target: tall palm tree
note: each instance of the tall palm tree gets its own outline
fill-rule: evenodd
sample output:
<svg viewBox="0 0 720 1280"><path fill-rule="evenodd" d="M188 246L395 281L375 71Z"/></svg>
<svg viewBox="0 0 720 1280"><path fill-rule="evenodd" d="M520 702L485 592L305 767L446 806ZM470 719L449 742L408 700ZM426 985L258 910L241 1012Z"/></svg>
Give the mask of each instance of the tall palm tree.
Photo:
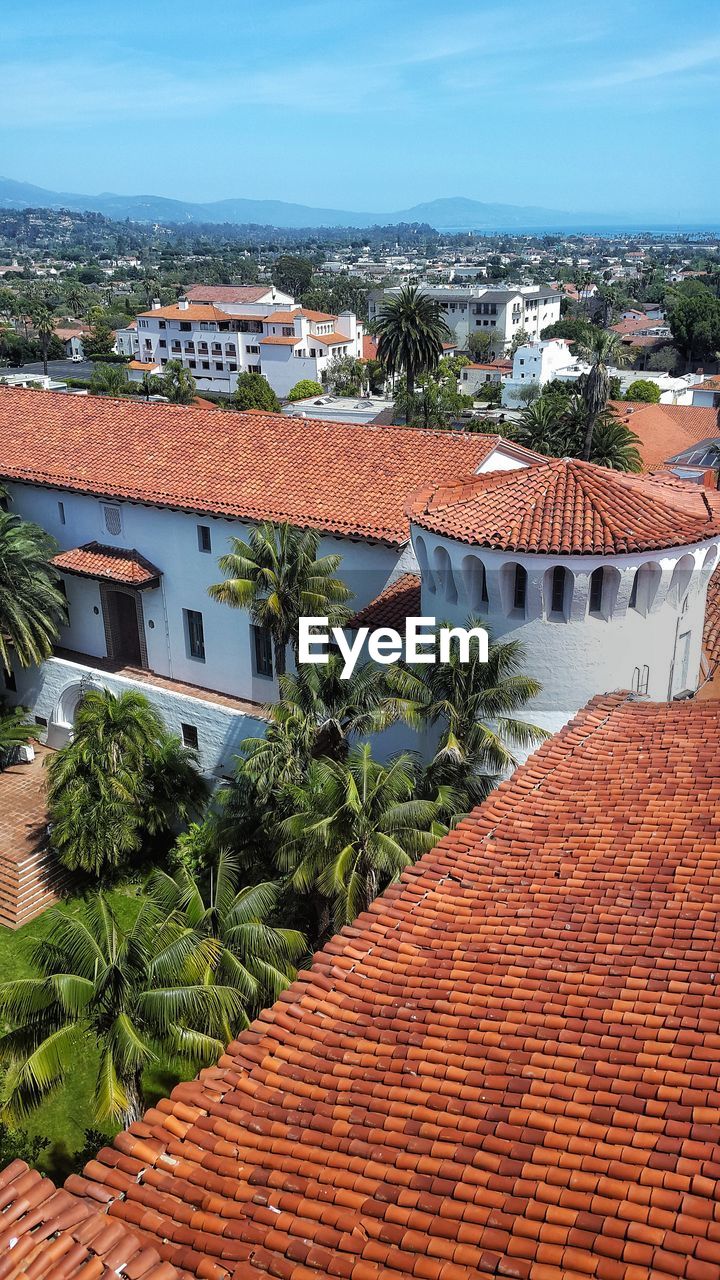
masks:
<svg viewBox="0 0 720 1280"><path fill-rule="evenodd" d="M0 510L0 666L10 673L13 654L21 666L37 665L51 655L60 628L67 620L66 599L59 587L59 576L52 566L51 559L57 549L53 539L36 524L24 521L17 515Z"/></svg>
<svg viewBox="0 0 720 1280"><path fill-rule="evenodd" d="M442 796L441 806L450 819L481 802L507 771L517 765L516 749L532 748L547 736L544 730L517 717L527 703L539 694L541 685L523 672L524 649L519 641L490 642L487 662L480 661L477 649L471 649L470 662L461 662L458 651L452 649L449 662L413 668L401 666L388 669L388 681L395 690L395 709L399 718L418 731L430 727L439 732L437 748L426 775L422 789L430 796ZM483 620L472 616L466 622L468 628L483 627Z"/></svg>
<svg viewBox="0 0 720 1280"><path fill-rule="evenodd" d="M348 587L335 575L342 558L335 554L317 558L321 535L311 530L301 530L287 523L276 525L269 521L252 528L247 542L235 537L230 539L232 550L217 561L227 580L209 587L209 596L234 608L248 609L254 624L267 630L272 637L275 671L278 676L285 674L287 645L292 644L297 655L299 619L304 616L327 617L332 625L347 621L348 611L343 606L352 594Z"/></svg>
<svg viewBox="0 0 720 1280"><path fill-rule="evenodd" d="M628 354L619 335L608 330L593 329L586 338L576 343L575 350L576 357L591 364L582 390L587 413L586 428L582 455L585 460L589 460L591 455L593 434L598 417L606 409L609 397L609 375L608 366L620 367L627 362Z"/></svg>
<svg viewBox="0 0 720 1280"><path fill-rule="evenodd" d="M279 858L280 868L291 873L291 884L302 893L317 891L330 903L335 929L351 922L390 883L396 880L404 869L436 842L433 826L437 806L430 800L415 798L415 765L409 754L401 754L386 765L373 760L369 743L353 749L344 763L321 758L310 766L305 784L289 788L294 811L278 825L281 838ZM320 912L320 934L327 930L326 912Z"/></svg>
<svg viewBox="0 0 720 1280"><path fill-rule="evenodd" d="M128 380L125 366L121 364L111 364L99 362L94 365L90 380L90 389L93 394L100 394L119 397L128 391Z"/></svg>
<svg viewBox="0 0 720 1280"><path fill-rule="evenodd" d="M50 341L54 334L55 324L55 318L49 307L42 305L35 310L32 316L33 325L39 341L41 349L44 375L48 375L48 353Z"/></svg>
<svg viewBox="0 0 720 1280"><path fill-rule="evenodd" d="M381 308L377 328L378 348L376 354L390 376L399 373L405 374L408 396L413 397L416 379L422 374L434 372L443 353L443 342L451 340L452 335L441 314L439 303L416 285L405 285L397 295L389 298Z"/></svg>
<svg viewBox="0 0 720 1280"><path fill-rule="evenodd" d="M565 451L567 440L567 433L563 427L562 414L558 412L558 404L554 398L541 396L522 411L515 432L517 439L540 454L551 456L561 456Z"/></svg>
<svg viewBox="0 0 720 1280"><path fill-rule="evenodd" d="M97 875L122 863L129 855L139 851L148 837L166 834L195 815L201 807L207 790L198 772L193 753L165 732L161 719L144 696L132 690L116 695L108 690L88 690L75 713L73 741L48 757L48 797L53 844L65 866Z"/></svg>
<svg viewBox="0 0 720 1280"><path fill-rule="evenodd" d="M280 700L268 707L269 724L263 737L246 739L241 745L244 756L242 767L264 795L271 796L289 782L300 782L311 760L321 756L341 761L347 757L351 738L381 732L395 721L382 671L370 662L357 667L346 680L341 675L345 660L338 654L329 653L327 664L304 667L296 674L284 674L279 681Z"/></svg>
<svg viewBox="0 0 720 1280"><path fill-rule="evenodd" d="M172 876L159 868L152 874L146 888L164 918L173 918L202 937L214 939L220 946L212 971L215 981L240 990L246 1012L252 1017L264 1006L275 1001L296 976L295 962L308 951L304 936L296 930L273 927L266 922L278 905L280 890L276 883L269 882L240 887L239 862L225 849L219 855L207 890L186 868ZM242 1025L248 1025L246 1016L244 1022L227 1027L227 1040Z"/></svg>
<svg viewBox="0 0 720 1280"><path fill-rule="evenodd" d="M642 458L638 447L640 441L637 435L611 412L607 411L598 417L593 435L590 461L596 465L620 471L637 473L643 470Z"/></svg>
<svg viewBox="0 0 720 1280"><path fill-rule="evenodd" d="M79 318L87 308L88 302L88 295L86 290L78 283L71 283L68 287L65 293L65 301L74 317Z"/></svg>
<svg viewBox="0 0 720 1280"><path fill-rule="evenodd" d="M243 1017L243 999L237 988L213 981L223 947L211 936L203 936L175 917L168 919L152 900L145 899L131 928L121 925L103 894L96 894L76 917L55 909L50 915L50 931L32 947L31 960L39 975L0 984L0 1014L12 1027L0 1039L0 1061L5 1067L2 1114L13 1122L24 1117L67 1080L81 1057L98 1047L100 1055L94 1090L94 1112L97 1123L116 1122L126 1126L141 1117L143 1109L142 1070L159 1061L200 1066L213 1062L227 1045L227 1027L239 1024Z"/></svg>

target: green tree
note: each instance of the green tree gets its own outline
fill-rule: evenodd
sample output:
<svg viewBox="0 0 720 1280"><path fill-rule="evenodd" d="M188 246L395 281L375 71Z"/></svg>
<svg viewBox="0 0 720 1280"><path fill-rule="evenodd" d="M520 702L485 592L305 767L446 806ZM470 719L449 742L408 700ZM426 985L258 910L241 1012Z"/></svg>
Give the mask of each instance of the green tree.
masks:
<svg viewBox="0 0 720 1280"><path fill-rule="evenodd" d="M424 779L424 794L434 797L448 823L482 801L510 767L517 763L516 750L532 748L548 736L545 731L517 716L542 690L538 682L523 673L524 649L519 641L490 642L487 662L480 661L477 646L471 646L470 662L461 662L458 650L452 648L449 662L416 667L401 665L388 669L388 683L394 691L394 710L398 717L418 732L430 728L437 737L437 747ZM471 616L465 625L469 628L486 626L481 618Z"/></svg>
<svg viewBox="0 0 720 1280"><path fill-rule="evenodd" d="M321 383L308 379L302 379L291 389L288 395L288 400L292 402L322 395L324 390Z"/></svg>
<svg viewBox="0 0 720 1280"><path fill-rule="evenodd" d="M331 624L339 624L347 620L348 612L344 605L352 593L336 574L342 558L338 555L317 556L321 537L315 531L299 529L287 523L276 525L269 521L251 529L247 542L235 537L231 539L232 550L217 561L226 580L209 588L210 597L232 607L249 610L253 624L267 630L272 638L275 672L279 677L285 673L287 647L291 643L297 656L299 618L306 616L327 616Z"/></svg>
<svg viewBox="0 0 720 1280"><path fill-rule="evenodd" d="M36 725L26 719L26 709L19 707L6 710L0 701L0 772L7 767L14 756L17 748L38 737L38 730Z"/></svg>
<svg viewBox="0 0 720 1280"><path fill-rule="evenodd" d="M532 339L528 331L521 327L513 336L510 346L508 355L511 360L520 347L528 344Z"/></svg>
<svg viewBox="0 0 720 1280"><path fill-rule="evenodd" d="M443 352L443 342L451 339L452 335L441 315L439 304L416 285L406 285L396 295L389 297L381 309L377 329L378 344L377 355L390 376L404 373L409 396L413 396L416 380L424 373L431 373L436 369Z"/></svg>
<svg viewBox="0 0 720 1280"><path fill-rule="evenodd" d="M185 368L180 360L169 360L165 366L163 375L160 380L162 384L162 393L171 403L188 405L193 403L197 394L196 383L189 369Z"/></svg>
<svg viewBox="0 0 720 1280"><path fill-rule="evenodd" d="M373 760L369 743L353 749L344 763L321 758L311 763L305 783L288 788L293 812L278 825L281 839L279 858L281 869L291 874L291 884L299 893L319 893L330 905L335 929L352 922L386 886L399 878L403 870L436 842L432 827L437 808L432 801L415 798L416 771L411 756L402 753L386 765ZM325 913L321 911L320 926L321 934L328 928Z"/></svg>
<svg viewBox="0 0 720 1280"><path fill-rule="evenodd" d="M0 510L0 667L11 673L13 655L22 667L37 665L50 656L60 628L67 620L66 600L59 586L59 576L50 562L57 549L52 538L37 525L24 521L17 515Z"/></svg>
<svg viewBox="0 0 720 1280"><path fill-rule="evenodd" d="M516 439L539 453L550 456L562 456L566 449L568 440L568 433L563 421L563 416L567 401L559 402L556 398L543 395L524 409L516 426Z"/></svg>
<svg viewBox="0 0 720 1280"><path fill-rule="evenodd" d="M485 363L491 359L493 351L493 344L498 339L487 330L481 330L470 333L468 340L468 350L474 362Z"/></svg>
<svg viewBox="0 0 720 1280"><path fill-rule="evenodd" d="M239 410L248 410L255 409L267 412L278 412L280 408L279 400L266 378L259 373L241 372L237 378L237 386L230 399L230 403Z"/></svg>
<svg viewBox="0 0 720 1280"><path fill-rule="evenodd" d="M593 433L599 415L605 411L609 400L610 382L609 366L622 367L627 361L627 352L619 335L609 330L594 329L586 340L576 343L575 353L579 359L587 361L590 365L590 370L585 379L582 392L586 410L586 428L582 456L586 461L591 458Z"/></svg>
<svg viewBox="0 0 720 1280"><path fill-rule="evenodd" d="M125 365L98 363L94 365L90 379L90 391L94 394L100 394L114 396L121 396L128 391L128 381Z"/></svg>
<svg viewBox="0 0 720 1280"><path fill-rule="evenodd" d="M165 731L163 723L144 695L131 690L117 695L107 690L88 690L76 711L72 741L48 758L48 800L54 848L67 868L97 875L122 865L131 855L139 852L150 837L166 836L197 813L205 799L206 787L197 769L194 753Z"/></svg>
<svg viewBox="0 0 720 1280"><path fill-rule="evenodd" d="M5 1067L3 1115L12 1122L18 1122L67 1081L81 1057L97 1047L100 1057L94 1092L94 1117L99 1124L114 1122L127 1126L140 1118L144 1109L142 1085L143 1069L158 1063L207 1065L215 1061L227 1045L226 1029L243 1017L243 999L238 989L212 981L223 948L213 937L203 936L175 918L167 919L152 900L144 899L134 924L128 928L120 924L103 894L96 894L77 917L53 909L49 934L32 946L31 961L39 975L0 984L0 1011L11 1028L0 1039L0 1061Z"/></svg>
<svg viewBox="0 0 720 1280"><path fill-rule="evenodd" d="M282 291L288 293L294 298L299 298L310 286L314 272L313 263L308 259L297 255L283 254L278 257L273 264L271 271L273 283Z"/></svg>
<svg viewBox="0 0 720 1280"><path fill-rule="evenodd" d="M275 1001L296 976L295 964L307 950L306 940L299 931L271 926L267 920L277 909L280 897L279 884L268 882L241 887L238 860L226 850L221 852L211 874L209 886L182 868L173 876L160 869L154 870L146 888L164 918L173 918L200 937L212 939L219 945L213 968L214 980L240 991L244 1007L243 1026L265 1006ZM231 1039L239 1027L227 1025L224 1038Z"/></svg>
<svg viewBox="0 0 720 1280"><path fill-rule="evenodd" d="M671 303L668 318L675 345L688 363L695 360L713 359L720 346L720 301L707 286L698 281L687 281L678 288Z"/></svg>
<svg viewBox="0 0 720 1280"><path fill-rule="evenodd" d="M326 374L328 384L333 393L338 396L356 396L360 394L366 374L364 362L357 358L347 355L334 357L328 364Z"/></svg>
<svg viewBox="0 0 720 1280"><path fill-rule="evenodd" d="M596 465L624 472L642 472L642 459L638 448L640 441L636 434L611 412L608 411L598 416L594 429L590 461Z"/></svg>
<svg viewBox="0 0 720 1280"><path fill-rule="evenodd" d="M83 343L84 348L87 355L102 355L109 354L114 350L115 334L108 321L102 308L94 307L88 312L89 328Z"/></svg>
<svg viewBox="0 0 720 1280"><path fill-rule="evenodd" d="M647 379L637 379L631 383L628 387L624 398L629 401L636 401L648 403L659 403L661 393L660 388L654 381Z"/></svg>
<svg viewBox="0 0 720 1280"><path fill-rule="evenodd" d="M576 345L585 345L590 341L595 328L585 320L575 317L567 317L544 328L541 332L541 339L562 338Z"/></svg>
<svg viewBox="0 0 720 1280"><path fill-rule="evenodd" d="M87 309L88 303L88 292L79 284L75 282L71 282L65 292L65 300L72 314L76 318L81 317Z"/></svg>
<svg viewBox="0 0 720 1280"><path fill-rule="evenodd" d="M42 306L33 312L32 318L34 329L37 335L40 346L43 365L43 372L46 377L48 373L48 356L51 339L54 335L55 319L48 307Z"/></svg>

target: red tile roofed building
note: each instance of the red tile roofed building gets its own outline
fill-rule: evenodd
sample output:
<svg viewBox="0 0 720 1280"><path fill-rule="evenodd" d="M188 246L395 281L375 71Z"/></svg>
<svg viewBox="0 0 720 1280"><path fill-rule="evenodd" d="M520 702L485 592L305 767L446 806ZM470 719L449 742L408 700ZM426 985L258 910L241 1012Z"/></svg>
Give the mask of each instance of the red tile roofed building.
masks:
<svg viewBox="0 0 720 1280"><path fill-rule="evenodd" d="M355 629L365 626L372 628L389 627L403 630L407 616L419 616L421 612L421 580L417 574L405 573L395 580L368 605L351 619L348 626Z"/></svg>
<svg viewBox="0 0 720 1280"><path fill-rule="evenodd" d="M316 957L311 967L227 1049L217 1066L179 1087L67 1182L67 1190L105 1222L125 1226L185 1276L206 1280L330 1280L474 1280L505 1276L518 1280L716 1280L720 1263L720 1005L715 978L720 967L720 767L717 760L720 708L716 703L649 704L619 694L596 700ZM55 1280L57 1273L40 1259L33 1280Z"/></svg>
<svg viewBox="0 0 720 1280"><path fill-rule="evenodd" d="M659 404L643 404L638 402L614 401L609 405L614 413L638 436L639 442L638 448L646 471L653 470L692 445L720 433L717 410L711 407Z"/></svg>

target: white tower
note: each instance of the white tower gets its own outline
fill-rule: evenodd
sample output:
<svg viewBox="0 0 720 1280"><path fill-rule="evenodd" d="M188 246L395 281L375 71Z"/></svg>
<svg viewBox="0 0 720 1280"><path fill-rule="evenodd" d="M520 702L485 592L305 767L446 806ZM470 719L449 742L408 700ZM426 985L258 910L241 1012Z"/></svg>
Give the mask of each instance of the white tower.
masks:
<svg viewBox="0 0 720 1280"><path fill-rule="evenodd" d="M422 575L422 613L459 624L472 612L485 621L493 638L515 638L524 645L523 671L541 682L542 693L523 715L555 733L595 694L626 688L660 701L695 691L700 679L702 637L708 581L717 562L720 539L720 494L673 479L628 476L573 459L551 459L522 470L486 473L419 493L411 506L412 540Z"/></svg>

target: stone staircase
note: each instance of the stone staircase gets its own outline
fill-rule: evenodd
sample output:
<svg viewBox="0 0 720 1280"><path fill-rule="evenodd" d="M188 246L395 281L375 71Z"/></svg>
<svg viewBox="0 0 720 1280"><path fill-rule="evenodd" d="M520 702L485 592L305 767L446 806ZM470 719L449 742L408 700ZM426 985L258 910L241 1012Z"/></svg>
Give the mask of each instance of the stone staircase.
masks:
<svg viewBox="0 0 720 1280"><path fill-rule="evenodd" d="M57 864L48 844L43 761L47 752L40 747L31 763L13 765L0 774L0 924L15 930L58 901L65 883L65 873Z"/></svg>

